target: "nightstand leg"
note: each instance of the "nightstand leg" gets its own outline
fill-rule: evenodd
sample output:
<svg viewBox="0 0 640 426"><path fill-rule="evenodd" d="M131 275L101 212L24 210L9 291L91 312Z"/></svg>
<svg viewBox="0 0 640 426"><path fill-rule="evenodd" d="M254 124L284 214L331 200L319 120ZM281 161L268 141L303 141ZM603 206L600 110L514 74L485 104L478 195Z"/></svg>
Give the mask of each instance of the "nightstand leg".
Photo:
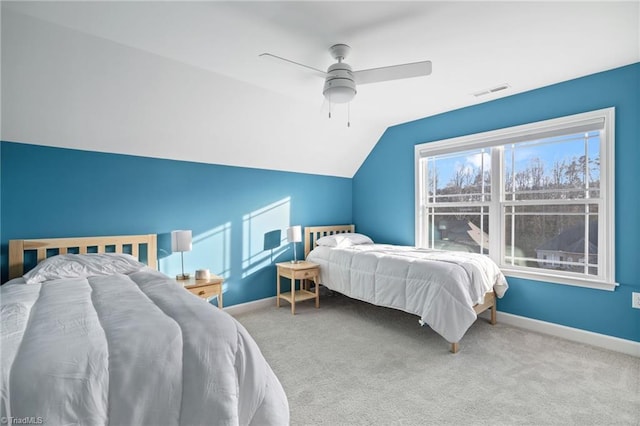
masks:
<svg viewBox="0 0 640 426"><path fill-rule="evenodd" d="M281 288L280 279L280 275L278 272L277 279L277 292L276 301L276 305L279 309L280 305L280 294Z"/></svg>
<svg viewBox="0 0 640 426"><path fill-rule="evenodd" d="M295 288L296 286L295 281L296 281L293 277L291 280L291 300L292 298L291 305L291 309L292 315L295 315Z"/></svg>
<svg viewBox="0 0 640 426"><path fill-rule="evenodd" d="M223 296L222 285L220 285L220 291L218 297L218 307L221 309L223 309Z"/></svg>
<svg viewBox="0 0 640 426"><path fill-rule="evenodd" d="M313 277L313 279L315 290L315 307L318 308L319 308L319 286L318 282L319 280L317 275Z"/></svg>

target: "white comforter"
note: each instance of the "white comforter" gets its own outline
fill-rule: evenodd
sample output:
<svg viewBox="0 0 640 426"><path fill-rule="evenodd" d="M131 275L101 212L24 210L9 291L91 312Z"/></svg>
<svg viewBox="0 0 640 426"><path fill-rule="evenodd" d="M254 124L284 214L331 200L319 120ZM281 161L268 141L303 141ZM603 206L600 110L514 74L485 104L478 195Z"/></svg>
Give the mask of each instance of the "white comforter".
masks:
<svg viewBox="0 0 640 426"><path fill-rule="evenodd" d="M308 254L307 260L320 264L320 278L322 285L353 298L419 315L422 320L451 343L458 342L477 317L473 305L483 302L485 293L495 290L497 296L502 297L508 287L504 276L492 260L483 255L378 244L364 244L345 247L317 247Z"/></svg>
<svg viewBox="0 0 640 426"><path fill-rule="evenodd" d="M283 388L248 332L231 316L189 293L161 273L146 268L134 274L53 280L38 284L21 284L21 278L2 286L0 315L2 338L0 417L27 418L53 425L250 425L285 425L289 423L288 403Z"/></svg>

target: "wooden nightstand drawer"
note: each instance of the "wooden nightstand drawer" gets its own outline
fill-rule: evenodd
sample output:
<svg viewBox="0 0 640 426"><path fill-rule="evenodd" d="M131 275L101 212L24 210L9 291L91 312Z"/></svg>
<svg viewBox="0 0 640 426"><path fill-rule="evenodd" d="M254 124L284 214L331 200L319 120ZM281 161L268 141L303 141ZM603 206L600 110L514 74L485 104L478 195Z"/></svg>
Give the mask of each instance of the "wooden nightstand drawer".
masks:
<svg viewBox="0 0 640 426"><path fill-rule="evenodd" d="M223 308L223 296L222 292L223 278L215 275L213 275L207 279L196 280L194 277L187 280L180 280L177 282L181 283L184 288L193 294L208 301L213 297L217 297L218 305L219 308Z"/></svg>
<svg viewBox="0 0 640 426"><path fill-rule="evenodd" d="M190 287L186 289L196 295L204 299L208 299L219 294L221 285L219 284L213 284L209 285L194 287Z"/></svg>
<svg viewBox="0 0 640 426"><path fill-rule="evenodd" d="M314 271L305 270L295 274L296 276L296 278L308 279L309 278L314 277L318 274L317 273L314 269Z"/></svg>

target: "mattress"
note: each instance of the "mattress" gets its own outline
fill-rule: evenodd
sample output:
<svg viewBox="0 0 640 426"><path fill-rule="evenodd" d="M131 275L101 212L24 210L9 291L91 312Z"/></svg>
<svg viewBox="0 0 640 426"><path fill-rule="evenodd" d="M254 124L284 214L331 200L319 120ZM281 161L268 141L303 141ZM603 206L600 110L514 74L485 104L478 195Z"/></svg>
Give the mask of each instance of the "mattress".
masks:
<svg viewBox="0 0 640 426"><path fill-rule="evenodd" d="M483 303L486 292L495 291L496 296L502 298L508 287L506 280L496 264L484 255L380 244L361 244L342 247L318 246L308 254L307 260L320 265L320 282L328 288L350 297L378 305L397 309L420 316L421 320L451 343L459 342L466 331L477 318L474 305Z"/></svg>
<svg viewBox="0 0 640 426"><path fill-rule="evenodd" d="M253 339L240 323L227 314L186 291L164 275L147 267L133 273L57 279L27 285L21 277L1 286L0 316L2 345L0 396L0 417L41 419L45 424L130 425L285 425L289 423L289 408L284 390Z"/></svg>

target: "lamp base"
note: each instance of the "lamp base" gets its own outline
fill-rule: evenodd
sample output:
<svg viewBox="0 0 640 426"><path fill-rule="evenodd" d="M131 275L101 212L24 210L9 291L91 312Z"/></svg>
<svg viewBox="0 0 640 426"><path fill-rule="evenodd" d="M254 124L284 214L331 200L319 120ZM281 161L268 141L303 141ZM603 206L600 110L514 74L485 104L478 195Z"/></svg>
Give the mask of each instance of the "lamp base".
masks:
<svg viewBox="0 0 640 426"><path fill-rule="evenodd" d="M190 278L190 274L188 273L182 273L184 274L180 274L176 275L176 279L179 280L188 280Z"/></svg>
<svg viewBox="0 0 640 426"><path fill-rule="evenodd" d="M297 264L301 262L302 261L296 260L291 260L290 263L295 264Z"/></svg>

